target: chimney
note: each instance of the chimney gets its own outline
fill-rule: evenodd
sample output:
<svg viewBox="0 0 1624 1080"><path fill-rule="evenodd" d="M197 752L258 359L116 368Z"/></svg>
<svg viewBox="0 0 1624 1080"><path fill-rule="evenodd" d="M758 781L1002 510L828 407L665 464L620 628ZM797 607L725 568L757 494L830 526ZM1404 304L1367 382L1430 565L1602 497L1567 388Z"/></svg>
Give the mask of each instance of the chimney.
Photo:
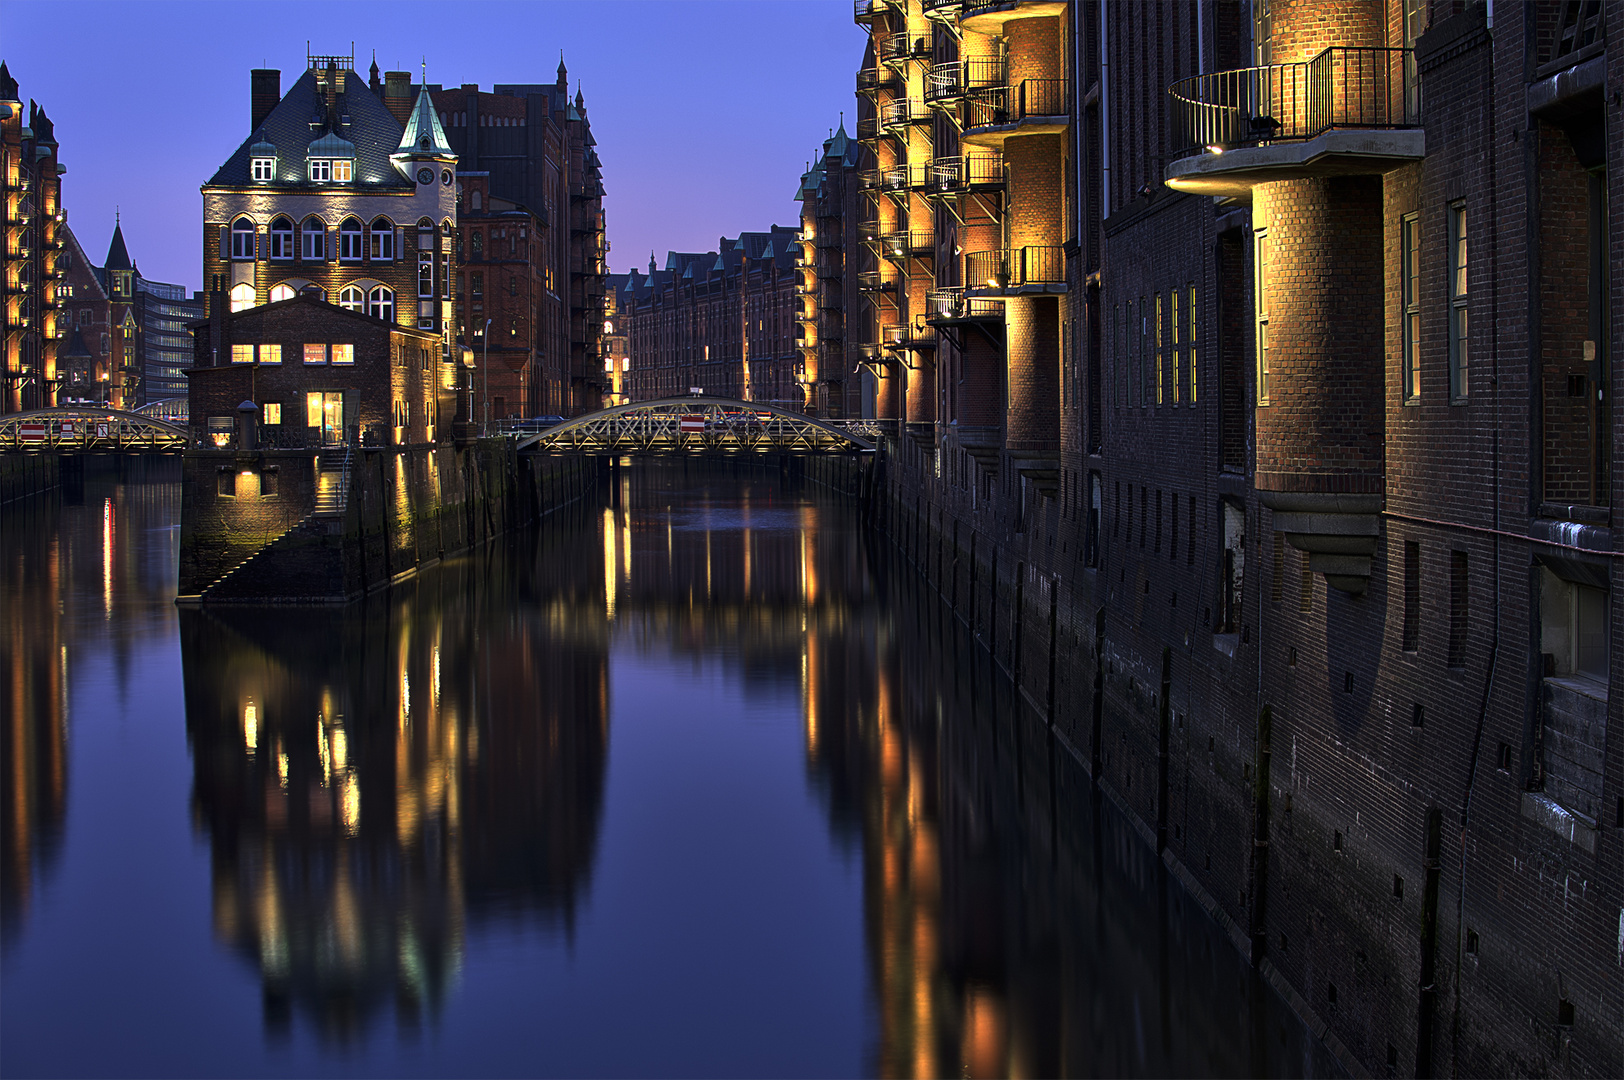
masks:
<svg viewBox="0 0 1624 1080"><path fill-rule="evenodd" d="M251 74L251 131L257 131L280 100L280 71L276 69L252 69Z"/></svg>
<svg viewBox="0 0 1624 1080"><path fill-rule="evenodd" d="M409 72L401 71L390 71L385 74L383 102L387 109L404 128L410 116L413 104L411 88L411 76Z"/></svg>

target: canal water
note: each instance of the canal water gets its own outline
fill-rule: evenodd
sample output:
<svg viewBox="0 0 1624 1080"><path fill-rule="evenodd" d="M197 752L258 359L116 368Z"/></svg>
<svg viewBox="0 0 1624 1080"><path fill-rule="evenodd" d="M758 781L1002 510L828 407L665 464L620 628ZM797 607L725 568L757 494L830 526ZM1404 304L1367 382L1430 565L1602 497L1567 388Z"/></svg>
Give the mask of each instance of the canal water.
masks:
<svg viewBox="0 0 1624 1080"><path fill-rule="evenodd" d="M0 1071L8 1076L453 1075L691 1076L1318 1075L1337 1066L1030 713L914 575L863 529L856 510L810 485L744 469L644 463L620 470L599 500L344 610L175 609L179 484L92 471L81 489L0 509L0 652L5 842L0 967Z"/></svg>

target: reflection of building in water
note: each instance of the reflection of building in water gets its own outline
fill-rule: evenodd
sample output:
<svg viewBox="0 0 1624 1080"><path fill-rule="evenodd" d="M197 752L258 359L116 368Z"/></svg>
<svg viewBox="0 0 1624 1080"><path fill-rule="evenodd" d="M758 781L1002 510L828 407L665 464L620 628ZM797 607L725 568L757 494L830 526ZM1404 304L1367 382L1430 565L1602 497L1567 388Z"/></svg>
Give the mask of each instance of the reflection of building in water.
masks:
<svg viewBox="0 0 1624 1080"><path fill-rule="evenodd" d="M29 910L40 878L53 862L61 837L67 800L70 677L88 661L105 655L120 695L138 659L135 632L155 629L150 621L114 619L115 604L142 604L173 592L174 545L169 530L156 527L173 520L180 499L176 483L123 483L128 478L162 479L166 466L129 458L114 471L91 467L89 477L77 472L61 491L8 503L0 515L0 792L0 836L5 847L0 872L0 940L10 945ZM170 615L165 602L159 620Z"/></svg>
<svg viewBox="0 0 1624 1080"><path fill-rule="evenodd" d="M467 924L498 917L569 927L595 851L607 746L606 636L601 604L572 603L571 583L542 580L540 567L581 565L589 550L549 553L528 565L480 562L443 567L416 585L338 614L257 610L183 614L182 635L197 812L213 841L215 931L260 966L269 1025L286 1025L295 1009L311 1014L320 1032L341 1039L359 1032L375 1011L391 1000L403 1025L435 1012L460 964ZM493 602L487 582L500 582L502 602Z"/></svg>

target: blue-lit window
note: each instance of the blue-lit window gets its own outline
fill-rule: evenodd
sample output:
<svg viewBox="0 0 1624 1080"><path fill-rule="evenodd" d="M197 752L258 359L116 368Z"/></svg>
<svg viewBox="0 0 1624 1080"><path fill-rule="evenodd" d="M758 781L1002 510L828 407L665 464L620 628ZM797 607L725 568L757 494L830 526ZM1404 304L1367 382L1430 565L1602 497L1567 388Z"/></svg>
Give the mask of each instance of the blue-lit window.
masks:
<svg viewBox="0 0 1624 1080"><path fill-rule="evenodd" d="M380 217L371 224L371 245L370 258L375 261L394 261L394 226L388 219Z"/></svg>
<svg viewBox="0 0 1624 1080"><path fill-rule="evenodd" d="M293 223L287 217L279 216L270 225L270 258L278 260L291 260L294 255Z"/></svg>
<svg viewBox="0 0 1624 1080"><path fill-rule="evenodd" d="M233 222L231 229L231 259L253 259L255 255L255 228L251 219L244 217Z"/></svg>
<svg viewBox="0 0 1624 1080"><path fill-rule="evenodd" d="M326 236L324 223L318 218L312 217L305 220L301 228L301 259L308 261L324 261L326 257Z"/></svg>
<svg viewBox="0 0 1624 1080"><path fill-rule="evenodd" d="M346 261L359 261L362 257L363 248L362 229L360 221L354 218L348 218L343 221L340 227L339 241L340 245L340 259Z"/></svg>

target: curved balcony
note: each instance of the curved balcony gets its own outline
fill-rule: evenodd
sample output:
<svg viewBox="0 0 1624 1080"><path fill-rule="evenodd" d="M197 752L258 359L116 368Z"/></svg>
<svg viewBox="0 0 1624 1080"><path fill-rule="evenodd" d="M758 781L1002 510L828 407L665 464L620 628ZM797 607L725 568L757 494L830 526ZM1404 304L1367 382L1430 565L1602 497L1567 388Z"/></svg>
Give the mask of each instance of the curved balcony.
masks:
<svg viewBox="0 0 1624 1080"><path fill-rule="evenodd" d="M966 296L971 297L1009 296L1036 293L1064 293L1066 289L1064 248L1045 245L983 251L965 254Z"/></svg>
<svg viewBox="0 0 1624 1080"><path fill-rule="evenodd" d="M953 22L958 18L963 6L963 0L922 0L922 12L928 18L944 22Z"/></svg>
<svg viewBox="0 0 1624 1080"><path fill-rule="evenodd" d="M889 0L854 0L854 20L857 24L864 25L871 23L876 17L882 16L891 6Z"/></svg>
<svg viewBox="0 0 1624 1080"><path fill-rule="evenodd" d="M932 53L933 47L932 36L928 33L921 35L914 35L898 31L881 41L877 53L880 64L890 66L902 66L913 60L928 61Z"/></svg>
<svg viewBox="0 0 1624 1080"><path fill-rule="evenodd" d="M927 294L926 323L933 325L952 325L970 322L1001 322L1003 318L1003 305L997 301L967 296L964 287L934 289Z"/></svg>
<svg viewBox="0 0 1624 1080"><path fill-rule="evenodd" d="M858 223L858 235L860 240L867 241L876 241L880 234L880 224L876 221L863 221Z"/></svg>
<svg viewBox="0 0 1624 1080"><path fill-rule="evenodd" d="M877 191L882 187L883 171L878 168L861 169L858 174L858 190L863 191Z"/></svg>
<svg viewBox="0 0 1624 1080"><path fill-rule="evenodd" d="M914 256L923 256L933 254L935 247L935 234L931 231L912 231L904 229L882 233L878 238L881 252L885 257L894 260L905 260Z"/></svg>
<svg viewBox="0 0 1624 1080"><path fill-rule="evenodd" d="M971 32L996 35L1001 33L1006 23L1018 19L1036 17L1055 17L1061 15L1067 8L1066 0L963 0L959 20L960 28Z"/></svg>
<svg viewBox="0 0 1624 1080"><path fill-rule="evenodd" d="M899 98L882 104L880 111L880 127L889 133L894 133L911 125L930 122L932 113L922 100Z"/></svg>
<svg viewBox="0 0 1624 1080"><path fill-rule="evenodd" d="M1177 82L1168 90L1175 141L1183 147L1166 169L1166 183L1177 190L1224 196L1245 196L1256 183L1315 176L1382 173L1425 156L1425 137L1421 129L1420 90L1412 49L1330 47L1307 62L1240 69L1197 76Z"/></svg>
<svg viewBox="0 0 1624 1080"><path fill-rule="evenodd" d="M1002 86L1007 80L1007 65L1004 60L996 58L974 58L946 62L934 65L925 80L924 98L927 104L937 107L948 107L962 98L967 91Z"/></svg>
<svg viewBox="0 0 1624 1080"><path fill-rule="evenodd" d="M857 137L859 141L869 142L875 140L878 136L878 122L876 116L859 117L856 126Z"/></svg>
<svg viewBox="0 0 1624 1080"><path fill-rule="evenodd" d="M930 165L927 194L939 195L956 194L972 191L990 191L1002 189L1006 182L1006 173L1001 153L980 153L951 157L936 158Z"/></svg>
<svg viewBox="0 0 1624 1080"><path fill-rule="evenodd" d="M892 349L936 349L936 332L934 326L906 323L888 324L881 328L881 341L885 348Z"/></svg>
<svg viewBox="0 0 1624 1080"><path fill-rule="evenodd" d="M856 78L856 88L859 93L868 93L898 87L900 80L896 72L889 67L879 66L875 67L859 69Z"/></svg>
<svg viewBox="0 0 1624 1080"><path fill-rule="evenodd" d="M1069 81L1065 79L1028 79L1014 85L990 87L968 91L966 121L961 141L966 144L999 148L1007 137L1021 135L1062 133L1067 130L1069 109Z"/></svg>
<svg viewBox="0 0 1624 1080"><path fill-rule="evenodd" d="M858 274L859 287L861 291L872 293L895 293L898 283L893 279L888 280L883 277L882 271L864 271Z"/></svg>
<svg viewBox="0 0 1624 1080"><path fill-rule="evenodd" d="M929 166L924 164L897 166L883 171L879 179L880 188L889 193L900 193L926 190L929 184Z"/></svg>

